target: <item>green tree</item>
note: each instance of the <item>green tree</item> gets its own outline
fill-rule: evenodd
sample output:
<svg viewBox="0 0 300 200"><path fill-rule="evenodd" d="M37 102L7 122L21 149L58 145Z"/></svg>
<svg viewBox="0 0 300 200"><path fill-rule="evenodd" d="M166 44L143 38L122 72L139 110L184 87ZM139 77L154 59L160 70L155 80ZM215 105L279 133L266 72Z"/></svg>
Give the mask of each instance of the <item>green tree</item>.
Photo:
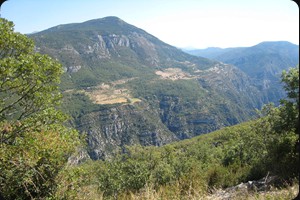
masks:
<svg viewBox="0 0 300 200"><path fill-rule="evenodd" d="M264 163L265 172L270 171L280 176L285 179L294 179L299 173L298 169L299 163L299 152L296 151L295 144L299 139L299 66L292 68L287 72L283 70L282 77L282 81L284 84L284 88L287 93L287 98L281 100L280 106L275 108L273 104L268 104L262 109L261 113L263 117L258 120L256 126L257 132L263 135L263 140L265 144L267 152L266 156L262 158L261 163Z"/></svg>
<svg viewBox="0 0 300 200"><path fill-rule="evenodd" d="M286 130L291 130L293 129L298 135L299 133L299 66L292 68L288 71L289 72L283 71L282 76L282 81L285 85L284 84L284 88L287 93L287 98L282 100L281 101L281 116L284 120L283 119L284 124L282 124L282 127L285 127Z"/></svg>
<svg viewBox="0 0 300 200"><path fill-rule="evenodd" d="M52 195L56 188L55 179L60 170L66 165L68 158L78 144L79 144L78 133L62 125L67 118L60 110L56 109L60 103L61 95L58 89L58 86L62 72L61 66L58 62L46 55L42 55L36 52L33 41L29 39L24 35L14 32L13 23L6 20L0 17L0 192L6 199L32 199L36 198L41 199Z"/></svg>

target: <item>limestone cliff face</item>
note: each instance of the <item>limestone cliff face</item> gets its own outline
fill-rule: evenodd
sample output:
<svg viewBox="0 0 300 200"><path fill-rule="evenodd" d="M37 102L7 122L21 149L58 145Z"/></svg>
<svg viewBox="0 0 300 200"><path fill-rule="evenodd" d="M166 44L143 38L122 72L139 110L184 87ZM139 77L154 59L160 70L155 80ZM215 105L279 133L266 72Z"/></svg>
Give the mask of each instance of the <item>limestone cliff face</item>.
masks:
<svg viewBox="0 0 300 200"><path fill-rule="evenodd" d="M114 34L104 35L96 33L88 33L87 37L90 39L87 43L78 41L76 44L68 43L58 49L56 47L52 48L43 44L36 50L42 53L49 53L57 59L61 60L62 57L66 57L69 59L64 59L63 61L65 65L65 71L73 73L79 70L78 66L81 67L85 60L90 60L99 61L105 59L115 59L124 56L120 51L126 49L126 51L130 51L133 56L137 58L144 63L153 66L158 66L160 62L160 59L158 55L158 51L153 43L148 40L144 35L134 32L128 35L118 35ZM43 35L35 37L36 41L42 41ZM76 68L74 71L74 67Z"/></svg>
<svg viewBox="0 0 300 200"><path fill-rule="evenodd" d="M122 57L119 52L121 48L125 48L129 49L133 52L142 56L142 60L154 66L157 66L159 62L159 58L154 44L149 41L144 35L136 32L126 35L108 34L110 35L97 35L91 36L95 38L93 45L84 46L85 51L82 53L87 54L92 54L96 55L99 59L117 57Z"/></svg>
<svg viewBox="0 0 300 200"><path fill-rule="evenodd" d="M170 67L175 65L183 67L188 67L182 63L187 61L192 65L197 65L198 67L205 68L209 67L213 62L203 58L198 58L184 53L180 50L161 41L155 37L115 17L108 17L106 18L88 21L81 24L75 24L61 25L29 36L34 39L37 46L36 50L40 52L49 54L62 62L67 72L78 72L73 70L74 66L89 67L92 65L96 65L100 62L110 60L122 60L126 59L130 62L135 60L141 64L153 67Z"/></svg>
<svg viewBox="0 0 300 200"><path fill-rule="evenodd" d="M140 144L145 146L150 145L159 146L178 140L174 134L170 131L167 128L161 121L156 110L151 109L146 103L137 103L134 105L123 105L116 107L106 109L96 112L89 113L80 118L78 129L81 131L86 132L89 149L88 150L89 154L92 159L107 159L116 152L121 150L126 145Z"/></svg>

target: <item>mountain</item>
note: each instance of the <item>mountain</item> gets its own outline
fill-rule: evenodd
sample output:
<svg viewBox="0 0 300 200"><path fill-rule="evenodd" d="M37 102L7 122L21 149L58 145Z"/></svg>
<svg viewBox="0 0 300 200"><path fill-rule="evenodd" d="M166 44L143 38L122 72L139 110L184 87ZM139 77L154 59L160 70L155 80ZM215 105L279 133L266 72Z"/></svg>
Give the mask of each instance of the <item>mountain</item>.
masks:
<svg viewBox="0 0 300 200"><path fill-rule="evenodd" d="M299 46L285 41L279 41L275 42L263 42L251 47L225 48L227 49L215 48L211 48L188 51L190 54L208 58L226 63L231 64L237 67L247 74L253 81L259 89L263 95L264 101L268 101L278 103L279 99L285 97L285 93L282 88L280 81L281 80L280 76L283 70L287 70L291 67L295 67L299 62Z"/></svg>
<svg viewBox="0 0 300 200"><path fill-rule="evenodd" d="M299 63L299 46L291 43L283 41L277 42L263 42L254 46L247 48L243 48L233 49L220 55L218 55L213 59L219 60L226 63L232 64L238 67L252 77L258 78L263 73L268 76L269 75L273 76L282 72L282 70L287 69L290 67L293 67Z"/></svg>
<svg viewBox="0 0 300 200"><path fill-rule="evenodd" d="M29 36L35 41L36 51L48 54L61 62L65 71L62 77L61 90L63 94L63 102L62 109L72 116L71 125L81 132L86 134L88 145L87 152L92 159L106 159L127 145L137 144L158 146L179 140L189 138L248 120L255 116L254 108L259 108L266 102L257 87L246 73L234 66L191 55L161 41L143 30L131 25L116 17L107 17L79 23L60 25Z"/></svg>
<svg viewBox="0 0 300 200"><path fill-rule="evenodd" d="M210 59L214 59L218 56L223 54L227 52L229 52L234 49L243 49L243 47L231 48L225 48L213 47L209 47L205 49L197 49L189 50L183 49L183 51L192 55L198 56Z"/></svg>

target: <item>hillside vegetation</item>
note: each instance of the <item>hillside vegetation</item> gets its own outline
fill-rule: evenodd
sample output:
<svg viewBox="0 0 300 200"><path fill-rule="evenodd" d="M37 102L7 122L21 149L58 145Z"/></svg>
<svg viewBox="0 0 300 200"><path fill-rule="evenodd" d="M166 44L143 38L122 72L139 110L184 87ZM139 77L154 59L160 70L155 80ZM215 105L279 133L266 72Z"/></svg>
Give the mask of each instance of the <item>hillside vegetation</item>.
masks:
<svg viewBox="0 0 300 200"><path fill-rule="evenodd" d="M23 35L14 31L12 23L0 17L0 199L16 200L23 199L45 199L51 196L57 188L56 177L66 165L69 158L80 144L78 132L65 126L67 116L57 108L61 101L61 95L58 88L62 71L61 65L56 61L46 55L42 55L34 51L34 42Z"/></svg>
<svg viewBox="0 0 300 200"><path fill-rule="evenodd" d="M60 175L64 182L58 190L56 195L74 199L78 198L97 199L202 199L209 198L210 193L219 188L225 188L252 180L257 180L267 176L276 176L276 181L272 183L274 187L285 187L292 184L298 180L299 171L299 153L294 146L299 138L298 134L299 126L299 84L299 68L295 68L283 73L282 79L285 83L285 89L289 99L281 100L281 107L275 107L271 104L265 106L259 113L261 117L259 119L247 122L193 138L159 147L128 146L126 150L107 161L89 161L80 165L71 167ZM290 193L289 195L279 197L283 199L291 199L296 194ZM237 199L245 199L249 193L236 195ZM269 197L276 199L276 195Z"/></svg>

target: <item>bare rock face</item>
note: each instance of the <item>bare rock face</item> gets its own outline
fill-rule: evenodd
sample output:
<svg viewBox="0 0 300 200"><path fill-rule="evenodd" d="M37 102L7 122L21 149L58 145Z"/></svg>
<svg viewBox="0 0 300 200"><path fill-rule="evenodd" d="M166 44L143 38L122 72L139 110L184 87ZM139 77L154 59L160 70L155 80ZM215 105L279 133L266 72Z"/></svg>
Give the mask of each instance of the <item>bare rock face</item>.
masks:
<svg viewBox="0 0 300 200"><path fill-rule="evenodd" d="M90 157L87 152L86 149L82 148L78 148L76 152L71 156L68 159L68 164L71 165L77 165L84 162L91 159L90 158Z"/></svg>
<svg viewBox="0 0 300 200"><path fill-rule="evenodd" d="M83 66L77 65L79 66L70 66L67 68L67 72L73 73L78 72L81 68Z"/></svg>
<svg viewBox="0 0 300 200"><path fill-rule="evenodd" d="M149 145L160 146L177 140L173 133L168 130L161 122L157 113L150 109L147 104L139 103L135 103L139 105L124 105L116 108L112 108L88 114L82 117L80 120L81 125L80 130L87 133L87 138L89 149L89 154L92 159L107 159L115 153L122 150L122 148L126 145L140 144L145 146Z"/></svg>
<svg viewBox="0 0 300 200"><path fill-rule="evenodd" d="M95 37L97 38L96 42L90 45L84 46L84 54L92 54L96 55L99 59L110 58L110 54L106 43L104 39L101 35L96 35Z"/></svg>
<svg viewBox="0 0 300 200"><path fill-rule="evenodd" d="M124 47L128 47L130 46L130 42L128 37L124 35L121 35L111 34L106 38L108 42L109 40L111 45L112 43L112 47L117 46Z"/></svg>

